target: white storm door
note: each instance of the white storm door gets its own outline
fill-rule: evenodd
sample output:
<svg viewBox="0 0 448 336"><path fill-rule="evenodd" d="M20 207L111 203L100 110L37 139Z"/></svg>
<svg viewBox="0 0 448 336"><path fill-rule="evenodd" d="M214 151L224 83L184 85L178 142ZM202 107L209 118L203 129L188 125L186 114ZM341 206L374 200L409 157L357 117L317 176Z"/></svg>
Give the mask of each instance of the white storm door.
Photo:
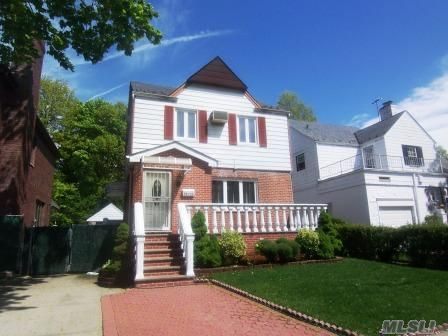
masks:
<svg viewBox="0 0 448 336"><path fill-rule="evenodd" d="M145 215L145 231L169 231L171 227L170 222L171 194L171 182L170 184L171 177L169 172L145 172L144 191Z"/></svg>

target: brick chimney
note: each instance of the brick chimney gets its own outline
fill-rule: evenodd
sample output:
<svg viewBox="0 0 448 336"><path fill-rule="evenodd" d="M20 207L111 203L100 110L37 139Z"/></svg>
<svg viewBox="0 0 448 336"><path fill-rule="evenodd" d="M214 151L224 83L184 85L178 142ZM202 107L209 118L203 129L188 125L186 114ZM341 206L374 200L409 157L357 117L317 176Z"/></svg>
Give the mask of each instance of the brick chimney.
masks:
<svg viewBox="0 0 448 336"><path fill-rule="evenodd" d="M392 101L385 101L382 106L379 110L380 118L381 121L385 120L391 117L392 115Z"/></svg>

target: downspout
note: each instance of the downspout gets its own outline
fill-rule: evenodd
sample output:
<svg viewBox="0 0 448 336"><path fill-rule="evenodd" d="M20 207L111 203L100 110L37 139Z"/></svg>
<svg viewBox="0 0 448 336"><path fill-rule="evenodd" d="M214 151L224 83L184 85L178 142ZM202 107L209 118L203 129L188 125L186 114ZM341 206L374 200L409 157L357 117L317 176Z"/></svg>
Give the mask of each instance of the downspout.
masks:
<svg viewBox="0 0 448 336"><path fill-rule="evenodd" d="M417 177L415 173L412 174L413 184L413 190L414 200L416 212L417 219L417 223L420 224L422 221L420 217L419 203L418 200L417 186L416 181Z"/></svg>

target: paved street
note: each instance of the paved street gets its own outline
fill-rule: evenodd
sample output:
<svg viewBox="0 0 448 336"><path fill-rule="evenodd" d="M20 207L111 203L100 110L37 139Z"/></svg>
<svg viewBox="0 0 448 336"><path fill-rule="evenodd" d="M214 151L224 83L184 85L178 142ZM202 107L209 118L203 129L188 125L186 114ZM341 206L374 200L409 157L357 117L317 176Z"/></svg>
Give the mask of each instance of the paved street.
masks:
<svg viewBox="0 0 448 336"><path fill-rule="evenodd" d="M102 335L102 328L100 298L107 293L113 293L122 290L99 288L95 283L97 277L89 277L82 275L62 275L41 278L27 279L21 278L10 280L0 280L0 334L9 336L20 335L36 336L65 335L76 335L95 336Z"/></svg>

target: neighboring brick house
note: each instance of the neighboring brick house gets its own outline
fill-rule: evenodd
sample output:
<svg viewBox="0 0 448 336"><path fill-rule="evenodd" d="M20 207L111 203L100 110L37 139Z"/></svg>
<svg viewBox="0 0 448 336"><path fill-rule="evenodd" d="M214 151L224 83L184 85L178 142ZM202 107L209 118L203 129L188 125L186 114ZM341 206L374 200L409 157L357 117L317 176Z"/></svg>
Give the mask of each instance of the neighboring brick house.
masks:
<svg viewBox="0 0 448 336"><path fill-rule="evenodd" d="M45 226L49 224L53 178L55 163L58 153L57 148L37 115L42 60L41 56L32 65L20 66L11 69L5 66L0 66L0 216L7 215L18 215L23 216L23 221L26 226L38 225ZM38 43L36 45L42 55L44 50L43 45Z"/></svg>
<svg viewBox="0 0 448 336"><path fill-rule="evenodd" d="M292 204L293 198L290 172L291 168L287 121L289 112L266 106L258 102L249 92L246 86L220 58L216 57L190 77L180 86L173 88L135 82L131 82L128 117L127 145L128 175L127 219L136 232L139 227L151 237L165 236L169 233L185 233L189 226L189 219L198 209L205 213L209 232L218 234L226 230L235 230L243 233L248 244L250 256L254 254L253 244L260 239L278 237L284 235L295 236L297 227L304 226L314 227L317 223L317 216L324 206L300 207ZM172 255L166 254L147 259L146 280L157 275L171 274ZM182 216L183 208L189 217ZM161 260L169 264L160 264Z"/></svg>

